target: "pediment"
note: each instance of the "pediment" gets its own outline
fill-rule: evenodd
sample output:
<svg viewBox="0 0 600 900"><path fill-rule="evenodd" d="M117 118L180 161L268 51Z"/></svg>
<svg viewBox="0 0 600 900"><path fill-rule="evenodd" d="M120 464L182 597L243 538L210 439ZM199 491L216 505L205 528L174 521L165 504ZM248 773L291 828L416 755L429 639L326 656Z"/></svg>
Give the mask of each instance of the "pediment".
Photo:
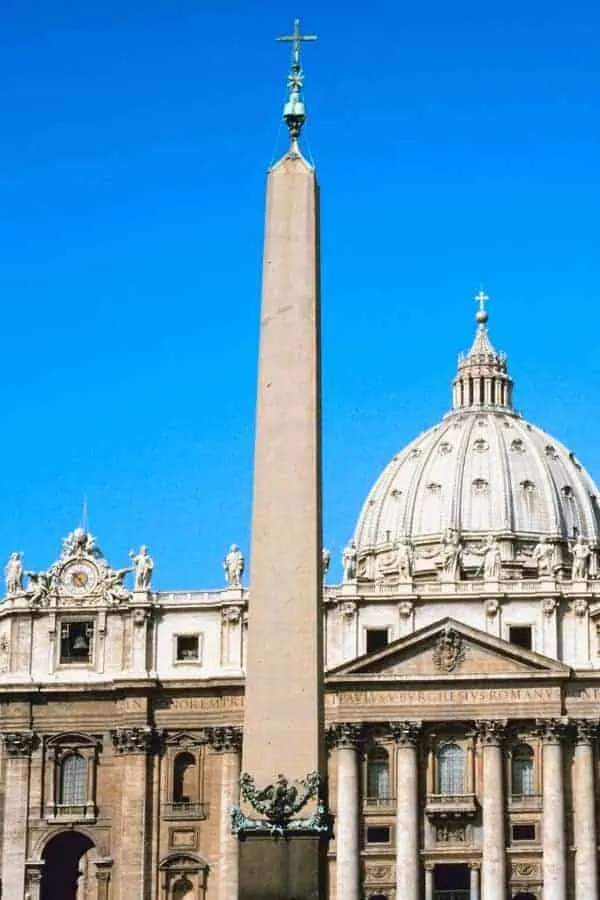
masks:
<svg viewBox="0 0 600 900"><path fill-rule="evenodd" d="M520 647L447 617L381 648L329 671L327 681L367 678L403 679L408 678L463 678L521 676L546 674L564 676L570 673L569 667L558 661Z"/></svg>

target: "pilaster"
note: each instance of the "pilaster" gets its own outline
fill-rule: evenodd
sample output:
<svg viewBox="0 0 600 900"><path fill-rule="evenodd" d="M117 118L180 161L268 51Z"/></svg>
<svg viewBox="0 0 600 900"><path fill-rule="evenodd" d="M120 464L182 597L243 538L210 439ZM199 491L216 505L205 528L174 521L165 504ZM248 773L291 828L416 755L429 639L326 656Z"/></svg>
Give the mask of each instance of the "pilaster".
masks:
<svg viewBox="0 0 600 900"><path fill-rule="evenodd" d="M2 845L2 882L3 896L10 898L23 898L25 887L25 867L27 847L27 830L31 755L36 742L36 735L31 731L15 731L2 733L5 755L5 770L4 821Z"/></svg>
<svg viewBox="0 0 600 900"><path fill-rule="evenodd" d="M119 759L118 772L123 789L121 794L120 827L121 839L118 844L119 858L118 870L119 896L123 898L131 896L132 886L136 886L137 896L141 900L149 899L150 879L146 866L147 854L146 849L149 838L147 823L147 792L149 755L153 752L156 742L156 735L152 728L145 726L117 728L111 732L114 753Z"/></svg>
<svg viewBox="0 0 600 900"><path fill-rule="evenodd" d="M242 737L242 729L234 726L225 726L209 729L209 741L214 751L221 755L221 799L219 813L219 830L218 895L219 900L237 900L239 888L239 839L232 834L231 812L233 807L240 804L240 780Z"/></svg>

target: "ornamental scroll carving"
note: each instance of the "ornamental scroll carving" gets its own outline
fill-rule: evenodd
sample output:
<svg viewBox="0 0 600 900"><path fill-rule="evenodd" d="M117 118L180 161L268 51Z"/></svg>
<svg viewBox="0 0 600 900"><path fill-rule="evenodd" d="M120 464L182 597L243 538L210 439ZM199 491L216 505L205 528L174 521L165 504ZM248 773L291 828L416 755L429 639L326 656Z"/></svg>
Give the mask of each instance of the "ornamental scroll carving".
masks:
<svg viewBox="0 0 600 900"><path fill-rule="evenodd" d="M446 626L439 637L433 652L433 661L436 668L440 671L446 673L450 673L458 669L464 660L466 653L464 643L461 635L453 628Z"/></svg>
<svg viewBox="0 0 600 900"><path fill-rule="evenodd" d="M317 772L313 772L302 778L290 782L284 774L279 774L275 782L261 790L257 788L253 778L249 773L243 773L240 779L240 790L242 799L247 803L263 818L255 819L247 817L238 806L232 808L232 830L234 834L250 831L266 832L272 835L282 836L290 832L327 833L331 826L330 816L321 795L323 781ZM312 798L317 798L316 810L310 817L294 818Z"/></svg>
<svg viewBox="0 0 600 900"><path fill-rule="evenodd" d="M365 879L371 881L389 881L393 880L393 865L375 864L371 864L365 866Z"/></svg>
<svg viewBox="0 0 600 900"><path fill-rule="evenodd" d="M113 742L113 746L116 754L120 755L141 754L149 754L154 748L157 736L151 727L128 727L115 729L111 731L111 735Z"/></svg>

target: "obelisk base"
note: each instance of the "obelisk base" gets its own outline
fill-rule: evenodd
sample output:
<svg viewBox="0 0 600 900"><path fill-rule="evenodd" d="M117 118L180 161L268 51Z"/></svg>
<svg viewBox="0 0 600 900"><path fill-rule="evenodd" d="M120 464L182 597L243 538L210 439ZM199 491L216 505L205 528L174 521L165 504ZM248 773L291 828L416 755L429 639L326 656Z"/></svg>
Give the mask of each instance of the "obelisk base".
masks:
<svg viewBox="0 0 600 900"><path fill-rule="evenodd" d="M323 900L326 895L324 880L325 874L327 841L323 836L307 834L276 838L270 835L248 835L240 840L239 881L239 900Z"/></svg>

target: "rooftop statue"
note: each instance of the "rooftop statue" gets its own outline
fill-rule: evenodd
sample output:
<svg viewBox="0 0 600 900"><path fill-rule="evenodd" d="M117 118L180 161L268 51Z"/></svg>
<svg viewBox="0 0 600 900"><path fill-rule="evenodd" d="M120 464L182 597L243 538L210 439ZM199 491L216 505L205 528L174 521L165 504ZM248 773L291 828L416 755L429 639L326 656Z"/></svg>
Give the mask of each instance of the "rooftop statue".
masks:
<svg viewBox="0 0 600 900"><path fill-rule="evenodd" d="M357 570L356 566L357 562L357 551L355 542L353 539L345 548L342 555L343 569L343 581L349 581L355 579L357 574Z"/></svg>
<svg viewBox="0 0 600 900"><path fill-rule="evenodd" d="M541 537L539 543L533 548L532 557L537 564L537 571L538 575L552 575L554 572L554 546L548 542L546 538Z"/></svg>
<svg viewBox="0 0 600 900"><path fill-rule="evenodd" d="M21 552L12 552L5 566L5 579L7 595L13 595L23 591L23 578L24 572L22 559L23 555Z"/></svg>
<svg viewBox="0 0 600 900"><path fill-rule="evenodd" d="M230 587L241 588L241 580L245 567L245 559L240 549L236 544L232 544L228 552L223 561L223 565L226 584Z"/></svg>
<svg viewBox="0 0 600 900"><path fill-rule="evenodd" d="M150 588L154 565L153 558L149 555L147 546L142 545L138 553L134 551L130 551L129 555L134 564L135 578L134 591L146 591Z"/></svg>
<svg viewBox="0 0 600 900"><path fill-rule="evenodd" d="M572 581L585 580L589 577L589 571L592 552L591 548L588 542L584 540L582 536L578 535L575 542L570 547L570 552L573 558L572 569Z"/></svg>
<svg viewBox="0 0 600 900"><path fill-rule="evenodd" d="M460 580L461 574L461 558L463 546L459 532L455 528L448 527L444 533L438 554L441 570L442 579L456 581Z"/></svg>
<svg viewBox="0 0 600 900"><path fill-rule="evenodd" d="M472 552L484 556L481 565L478 571L483 573L484 580L489 581L496 581L500 579L502 561L500 544L497 539L493 534L489 534L485 544L482 548L470 548Z"/></svg>

